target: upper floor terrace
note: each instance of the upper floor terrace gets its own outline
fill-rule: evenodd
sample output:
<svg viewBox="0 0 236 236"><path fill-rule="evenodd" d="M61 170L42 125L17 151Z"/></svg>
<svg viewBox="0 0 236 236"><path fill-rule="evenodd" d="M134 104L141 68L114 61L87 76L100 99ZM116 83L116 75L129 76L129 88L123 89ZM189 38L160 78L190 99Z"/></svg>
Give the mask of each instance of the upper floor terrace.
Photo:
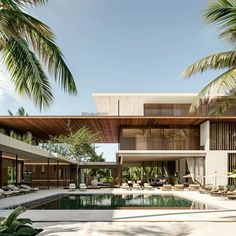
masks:
<svg viewBox="0 0 236 236"><path fill-rule="evenodd" d="M102 116L107 116L111 115L116 116L146 116L175 117L202 117L211 116L211 112L215 105L214 103L204 103L194 112L190 112L190 107L195 98L197 94L195 93L94 93L93 97L97 110L98 114ZM236 105L232 105L225 113L219 116L236 116Z"/></svg>

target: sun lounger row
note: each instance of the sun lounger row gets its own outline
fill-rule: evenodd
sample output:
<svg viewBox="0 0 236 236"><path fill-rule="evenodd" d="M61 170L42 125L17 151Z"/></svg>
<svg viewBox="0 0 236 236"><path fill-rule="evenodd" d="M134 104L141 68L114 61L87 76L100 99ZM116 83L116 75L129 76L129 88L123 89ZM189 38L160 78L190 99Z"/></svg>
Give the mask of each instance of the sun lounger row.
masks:
<svg viewBox="0 0 236 236"><path fill-rule="evenodd" d="M154 188L148 183L144 183L143 187L142 185L141 187L141 183L139 183L138 180L136 184L135 182L131 184L129 183L122 183L121 188L124 189L128 190L129 189L139 190L144 189L150 190Z"/></svg>
<svg viewBox="0 0 236 236"><path fill-rule="evenodd" d="M27 185L22 184L22 185L19 186L21 187L17 187L14 185L7 185L6 190L0 188L0 197L5 197L12 196L16 195L29 193L36 192L40 189L36 188L33 188Z"/></svg>
<svg viewBox="0 0 236 236"><path fill-rule="evenodd" d="M194 191L198 191L200 186L199 184L190 184L188 188L184 188L184 185L182 184L177 184L173 186L170 184L165 184L159 188L163 191L173 191L171 190L178 191L182 191L186 189L187 190ZM132 185L128 183L122 183L121 188L124 189L142 189L148 190L155 189L148 183L144 183L143 187L138 183L132 183Z"/></svg>
<svg viewBox="0 0 236 236"><path fill-rule="evenodd" d="M226 197L231 200L232 200L236 199L236 189L232 191L230 191L228 187L223 187L225 188L219 187L218 188L208 189L200 189L199 193L210 194L212 196L222 197Z"/></svg>

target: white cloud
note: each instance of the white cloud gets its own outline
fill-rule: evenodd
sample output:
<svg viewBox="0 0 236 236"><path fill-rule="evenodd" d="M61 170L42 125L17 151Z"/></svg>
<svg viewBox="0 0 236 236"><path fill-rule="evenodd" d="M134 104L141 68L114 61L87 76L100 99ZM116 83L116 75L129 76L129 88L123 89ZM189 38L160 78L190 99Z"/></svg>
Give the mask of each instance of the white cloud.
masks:
<svg viewBox="0 0 236 236"><path fill-rule="evenodd" d="M5 103L9 98L9 97L12 98L16 99L18 98L16 93L15 92L13 85L12 85L10 77L3 65L0 62L0 103L1 105Z"/></svg>

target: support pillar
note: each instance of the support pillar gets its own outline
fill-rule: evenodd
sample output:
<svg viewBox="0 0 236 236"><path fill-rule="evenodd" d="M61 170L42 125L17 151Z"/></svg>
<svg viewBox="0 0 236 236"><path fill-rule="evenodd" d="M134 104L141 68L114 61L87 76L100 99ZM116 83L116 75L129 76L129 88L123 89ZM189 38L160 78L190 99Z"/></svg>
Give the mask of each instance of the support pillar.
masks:
<svg viewBox="0 0 236 236"><path fill-rule="evenodd" d="M0 151L0 187L4 186L3 185L3 164L2 151Z"/></svg>
<svg viewBox="0 0 236 236"><path fill-rule="evenodd" d="M21 181L24 182L24 161L22 161L21 168Z"/></svg>
<svg viewBox="0 0 236 236"><path fill-rule="evenodd" d="M57 169L56 167L57 173L57 188L59 188L59 161L57 159Z"/></svg>
<svg viewBox="0 0 236 236"><path fill-rule="evenodd" d="M49 165L50 161L48 157L47 170L47 187L49 190Z"/></svg>
<svg viewBox="0 0 236 236"><path fill-rule="evenodd" d="M144 162L142 162L142 168L141 166L142 170L142 184L144 184Z"/></svg>
<svg viewBox="0 0 236 236"><path fill-rule="evenodd" d="M16 155L15 163L16 167L16 174L15 179L16 177L15 182L17 187L18 185L18 155Z"/></svg>

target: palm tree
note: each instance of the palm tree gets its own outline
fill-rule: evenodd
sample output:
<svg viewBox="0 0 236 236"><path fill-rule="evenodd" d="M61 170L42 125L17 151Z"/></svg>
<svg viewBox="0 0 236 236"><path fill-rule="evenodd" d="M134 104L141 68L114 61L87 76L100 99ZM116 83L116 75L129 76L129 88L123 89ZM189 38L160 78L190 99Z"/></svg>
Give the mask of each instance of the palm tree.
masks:
<svg viewBox="0 0 236 236"><path fill-rule="evenodd" d="M6 68L11 75L11 79L16 91L20 95L27 96L32 99L35 105L41 109L50 107L54 99L51 85L47 74L44 70L44 66L47 70L66 93L77 94L76 84L69 69L64 61L63 56L59 48L55 42L55 35L49 27L40 21L25 12L25 8L28 6L35 6L46 3L48 0L0 0L0 52L2 56L1 61L5 64Z"/></svg>
<svg viewBox="0 0 236 236"><path fill-rule="evenodd" d="M17 116L28 116L28 114L25 110L24 107L20 107L16 113ZM9 110L8 109L8 113L10 116L14 116L14 114Z"/></svg>
<svg viewBox="0 0 236 236"><path fill-rule="evenodd" d="M200 91L192 104L190 110L195 111L202 103L207 102L209 103L212 102L215 104L214 110L211 110L211 113L222 113L234 103L236 99L236 51L234 48L232 51L228 51L222 52L208 56L196 62L190 66L183 72L182 76L186 78L191 76L197 73L202 73L210 69L216 70L219 69L223 69L226 71L221 74ZM220 28L220 32L219 37L224 39L233 44L236 44L236 0L217 0L210 3L205 11L203 17L207 24L212 23L217 24Z"/></svg>

